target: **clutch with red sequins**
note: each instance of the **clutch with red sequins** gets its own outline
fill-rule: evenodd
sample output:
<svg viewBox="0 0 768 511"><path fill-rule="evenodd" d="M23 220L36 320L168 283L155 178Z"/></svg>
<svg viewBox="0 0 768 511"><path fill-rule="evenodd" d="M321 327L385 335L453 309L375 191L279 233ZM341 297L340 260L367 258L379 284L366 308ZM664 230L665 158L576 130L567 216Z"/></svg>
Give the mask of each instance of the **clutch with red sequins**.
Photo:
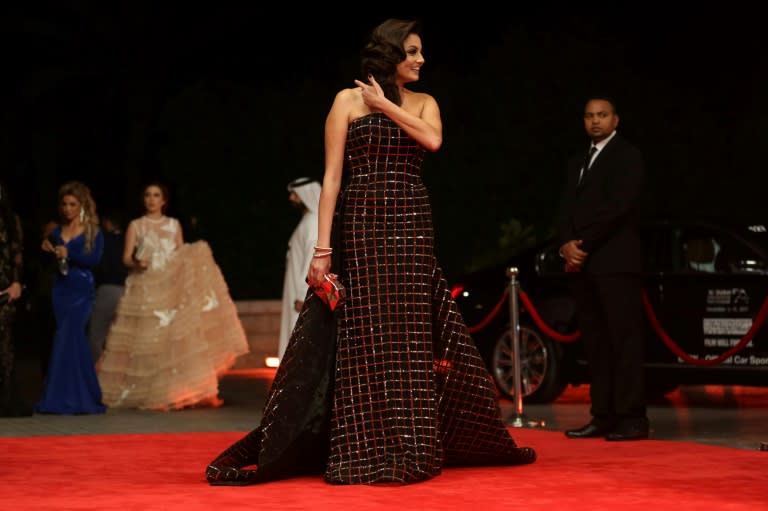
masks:
<svg viewBox="0 0 768 511"><path fill-rule="evenodd" d="M346 300L346 288L338 281L338 276L332 273L329 273L324 276L324 280L322 284L313 288L314 293L333 311Z"/></svg>

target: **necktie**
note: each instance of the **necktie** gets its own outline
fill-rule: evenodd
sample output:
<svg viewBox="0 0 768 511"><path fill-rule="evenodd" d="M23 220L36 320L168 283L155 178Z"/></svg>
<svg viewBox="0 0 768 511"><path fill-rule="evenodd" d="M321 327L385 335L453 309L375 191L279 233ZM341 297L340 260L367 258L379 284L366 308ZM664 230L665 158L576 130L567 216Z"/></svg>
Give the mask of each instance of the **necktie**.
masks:
<svg viewBox="0 0 768 511"><path fill-rule="evenodd" d="M579 178L579 184L582 180L584 175L589 168L592 158L597 150L596 146L592 146L585 157L582 169L581 170Z"/></svg>

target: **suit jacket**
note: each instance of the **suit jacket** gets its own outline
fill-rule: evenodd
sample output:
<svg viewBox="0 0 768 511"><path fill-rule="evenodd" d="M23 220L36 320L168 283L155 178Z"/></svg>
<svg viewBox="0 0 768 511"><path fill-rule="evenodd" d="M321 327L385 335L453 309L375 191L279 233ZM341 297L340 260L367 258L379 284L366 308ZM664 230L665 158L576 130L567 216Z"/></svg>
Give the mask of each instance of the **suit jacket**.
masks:
<svg viewBox="0 0 768 511"><path fill-rule="evenodd" d="M597 155L579 183L579 175L583 160L583 155L576 156L569 160L566 181L562 196L558 227L560 244L576 239L583 239L582 249L589 254L581 270L593 273L632 273L641 271L643 263L642 248L637 229L639 210L645 179L644 161L641 152L617 133Z"/></svg>
<svg viewBox="0 0 768 511"><path fill-rule="evenodd" d="M96 287L105 284L123 286L126 278L128 274L128 270L123 263L122 259L124 248L124 234L120 231L114 231L110 232L104 231L104 248L102 257L99 263L93 270Z"/></svg>

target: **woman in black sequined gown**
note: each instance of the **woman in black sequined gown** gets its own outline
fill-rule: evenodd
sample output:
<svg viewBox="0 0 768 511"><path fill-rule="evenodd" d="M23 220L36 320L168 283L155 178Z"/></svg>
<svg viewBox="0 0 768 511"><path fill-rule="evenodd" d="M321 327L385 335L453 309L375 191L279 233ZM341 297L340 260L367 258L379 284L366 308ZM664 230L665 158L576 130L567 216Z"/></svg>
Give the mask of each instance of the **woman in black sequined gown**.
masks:
<svg viewBox="0 0 768 511"><path fill-rule="evenodd" d="M23 237L21 223L11 204L7 188L0 182L0 417L32 416L32 408L23 401L16 379L15 349L13 335L13 328L16 311L16 301L21 297L22 291L21 285L23 262L22 256L23 248Z"/></svg>
<svg viewBox="0 0 768 511"><path fill-rule="evenodd" d="M327 482L340 484L411 483L438 476L443 466L492 464L507 465L532 463L536 456L532 448L518 448L503 422L492 381L458 311L434 254L434 240L429 195L420 177L425 152L438 150L443 140L439 107L431 95L409 91L403 85L417 80L424 61L417 22L389 20L376 27L362 53L362 69L368 80L338 93L325 123L326 167L319 209L318 243L307 279L315 286L333 269L347 289L347 302L333 314L310 292L271 388L260 426L222 453L205 471L210 484L249 484L313 472L323 472Z"/></svg>

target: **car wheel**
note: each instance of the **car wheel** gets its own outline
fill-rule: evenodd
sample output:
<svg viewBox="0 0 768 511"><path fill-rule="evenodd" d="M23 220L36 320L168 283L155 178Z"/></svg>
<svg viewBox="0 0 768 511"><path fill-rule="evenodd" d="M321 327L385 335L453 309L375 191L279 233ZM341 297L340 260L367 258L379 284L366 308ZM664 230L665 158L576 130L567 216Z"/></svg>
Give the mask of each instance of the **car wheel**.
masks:
<svg viewBox="0 0 768 511"><path fill-rule="evenodd" d="M523 399L529 403L547 403L553 401L562 393L566 386L565 379L561 373L561 365L562 349L552 340L528 325L521 325L519 338L521 355L520 360L521 388ZM515 394L513 342L511 332L507 328L498 338L493 348L491 373L500 392L507 398L514 400Z"/></svg>

